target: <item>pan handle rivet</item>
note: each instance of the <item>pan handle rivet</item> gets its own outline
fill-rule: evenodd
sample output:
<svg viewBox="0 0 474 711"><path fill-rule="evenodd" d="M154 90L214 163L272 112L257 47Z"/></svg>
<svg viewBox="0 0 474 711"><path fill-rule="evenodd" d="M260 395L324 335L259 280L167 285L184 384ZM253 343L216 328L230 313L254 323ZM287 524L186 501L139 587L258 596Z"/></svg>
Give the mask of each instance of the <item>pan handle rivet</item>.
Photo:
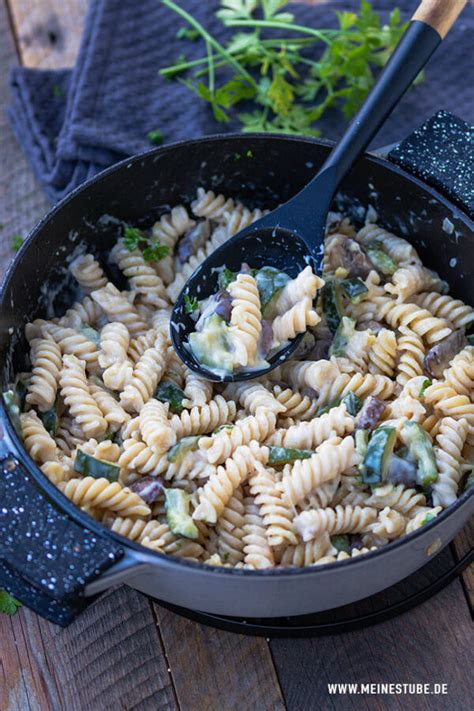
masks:
<svg viewBox="0 0 474 711"><path fill-rule="evenodd" d="M427 556L431 556L435 554L441 549L442 543L441 539L437 537L425 550L425 552Z"/></svg>

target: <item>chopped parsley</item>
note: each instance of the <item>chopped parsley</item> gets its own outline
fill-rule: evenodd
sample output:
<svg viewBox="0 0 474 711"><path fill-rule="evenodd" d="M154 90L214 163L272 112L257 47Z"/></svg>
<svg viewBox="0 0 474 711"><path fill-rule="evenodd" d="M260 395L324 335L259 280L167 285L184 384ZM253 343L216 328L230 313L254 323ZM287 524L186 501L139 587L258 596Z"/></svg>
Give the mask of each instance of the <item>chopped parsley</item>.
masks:
<svg viewBox="0 0 474 711"><path fill-rule="evenodd" d="M194 313L199 307L199 303L197 297L193 297L191 298L188 294L184 294L184 307L185 313L190 314Z"/></svg>

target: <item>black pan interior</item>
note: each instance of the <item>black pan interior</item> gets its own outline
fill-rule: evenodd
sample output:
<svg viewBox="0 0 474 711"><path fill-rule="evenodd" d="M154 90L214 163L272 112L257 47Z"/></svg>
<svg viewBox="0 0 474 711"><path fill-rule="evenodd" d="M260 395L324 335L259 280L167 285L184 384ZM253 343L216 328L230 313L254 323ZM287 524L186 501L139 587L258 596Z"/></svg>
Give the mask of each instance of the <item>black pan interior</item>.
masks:
<svg viewBox="0 0 474 711"><path fill-rule="evenodd" d="M1 321L2 385L9 383L14 372L25 368L27 348L22 334L25 323L41 315L61 314L74 301L73 284L64 267L68 257L85 243L106 265L108 252L117 236L117 219L141 226L149 226L172 205L193 200L198 185L221 192L243 201L251 207L272 207L288 199L303 187L322 163L331 148L323 142L285 137L238 135L191 141L155 150L110 169L66 199L35 228L17 258L4 283L2 295ZM344 209L360 224L369 203L378 212L380 224L412 242L419 251L426 265L438 271L450 284L452 295L474 304L473 256L474 252L474 225L462 212L421 182L386 162L367 157L358 162L347 177L337 200L337 207ZM109 266L109 273L116 281L120 276Z"/></svg>

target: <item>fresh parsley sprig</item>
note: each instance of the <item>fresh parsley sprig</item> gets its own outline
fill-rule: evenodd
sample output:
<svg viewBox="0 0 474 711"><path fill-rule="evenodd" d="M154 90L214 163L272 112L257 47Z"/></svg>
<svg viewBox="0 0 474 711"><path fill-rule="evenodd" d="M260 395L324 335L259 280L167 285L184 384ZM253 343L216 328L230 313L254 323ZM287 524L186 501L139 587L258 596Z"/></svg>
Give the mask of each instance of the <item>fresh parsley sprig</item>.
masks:
<svg viewBox="0 0 474 711"><path fill-rule="evenodd" d="M236 31L226 45L220 43L192 16L172 0L160 0L191 26L193 42L197 33L205 43L206 56L189 61L182 55L174 65L160 69L162 76L171 79L176 78L210 104L216 121L224 123L236 116L244 131L275 132L320 135L316 123L329 108L338 108L347 119L357 111L374 82L375 72L385 64L405 29L398 8L392 11L388 24L383 25L368 0L361 0L360 13L337 11L338 28L334 30L312 28L295 23L293 14L287 10L288 0L222 0L217 15L224 25ZM287 37L266 36L272 30L291 35ZM316 47L320 53L307 52Z"/></svg>

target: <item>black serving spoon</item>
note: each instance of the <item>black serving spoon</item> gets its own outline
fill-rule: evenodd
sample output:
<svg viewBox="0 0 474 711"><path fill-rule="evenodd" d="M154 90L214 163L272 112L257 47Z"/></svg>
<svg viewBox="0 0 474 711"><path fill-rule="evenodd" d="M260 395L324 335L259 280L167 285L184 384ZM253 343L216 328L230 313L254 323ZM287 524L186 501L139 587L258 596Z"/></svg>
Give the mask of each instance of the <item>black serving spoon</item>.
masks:
<svg viewBox="0 0 474 711"><path fill-rule="evenodd" d="M327 215L335 194L345 175L367 146L445 36L468 0L423 0L390 59L363 105L315 177L297 195L227 241L199 266L188 280L174 306L171 321L171 338L178 355L187 366L208 380L219 381L242 381L264 375L290 357L302 339L303 333L293 339L288 346L267 359L269 364L267 368L221 375L214 373L199 363L187 346L188 335L195 330L195 322L185 310L185 296L203 299L218 291L218 269L224 266L238 272L243 261L253 267L274 266L294 277L309 264L317 274L320 270Z"/></svg>

